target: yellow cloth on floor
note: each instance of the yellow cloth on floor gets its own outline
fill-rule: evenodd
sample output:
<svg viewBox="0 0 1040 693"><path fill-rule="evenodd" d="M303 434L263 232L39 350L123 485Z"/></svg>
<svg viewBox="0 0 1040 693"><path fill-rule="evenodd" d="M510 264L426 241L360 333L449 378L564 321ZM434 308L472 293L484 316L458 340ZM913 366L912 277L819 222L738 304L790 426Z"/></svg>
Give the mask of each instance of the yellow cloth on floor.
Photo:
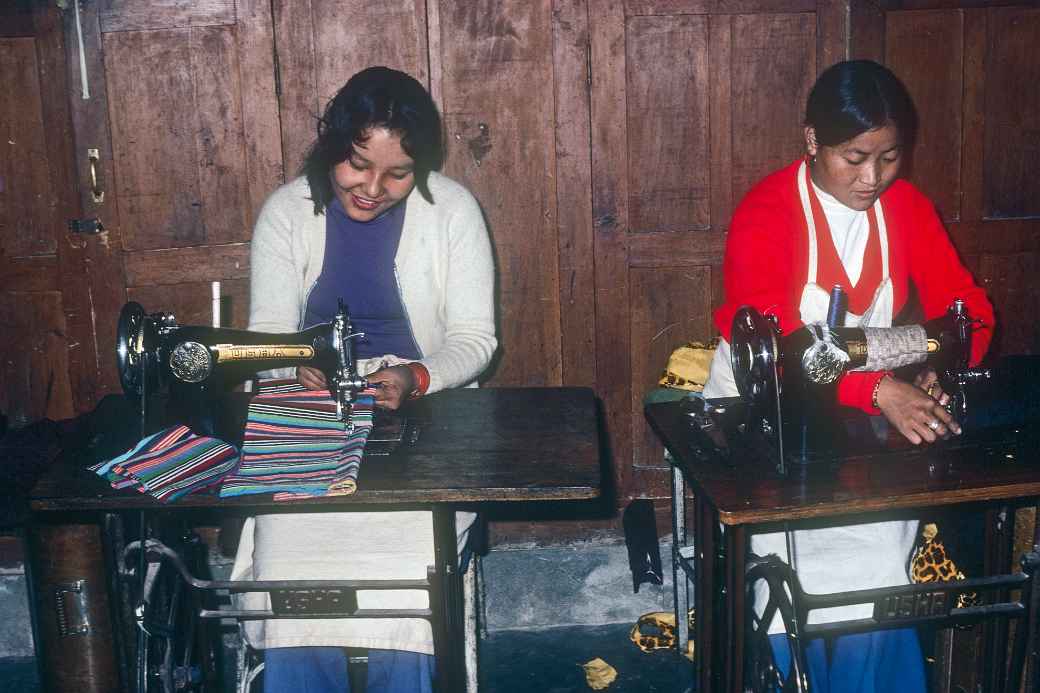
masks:
<svg viewBox="0 0 1040 693"><path fill-rule="evenodd" d="M659 385L674 388L698 392L702 391L709 375L710 367L718 342L717 338L708 343L696 342L689 342L675 349L669 357L668 363L659 380Z"/></svg>
<svg viewBox="0 0 1040 693"><path fill-rule="evenodd" d="M606 688L617 679L617 671L610 665L600 658L596 658L582 665L584 669L588 686L595 690L601 690Z"/></svg>

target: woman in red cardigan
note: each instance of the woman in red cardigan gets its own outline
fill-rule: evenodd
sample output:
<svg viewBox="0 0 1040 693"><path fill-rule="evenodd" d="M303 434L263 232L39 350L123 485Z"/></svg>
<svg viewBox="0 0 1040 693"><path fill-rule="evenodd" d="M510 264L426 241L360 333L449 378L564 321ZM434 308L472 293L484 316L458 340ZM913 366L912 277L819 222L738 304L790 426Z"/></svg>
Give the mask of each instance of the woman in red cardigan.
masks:
<svg viewBox="0 0 1040 693"><path fill-rule="evenodd" d="M915 128L914 108L904 86L887 68L870 61L848 61L833 66L820 75L809 96L804 133L807 156L768 176L748 193L736 210L728 236L724 265L725 302L713 316L722 336L704 392L706 397L736 396L728 341L733 315L744 304L776 316L785 335L807 323L826 321L830 287L839 283L849 295L845 326L890 327L914 288L926 320L941 316L956 297L965 300L969 314L984 323L975 333L972 358L978 362L988 349L994 319L992 305L961 263L930 201L909 182L897 178ZM784 533L754 535L751 550L758 555L773 553L789 558L807 592L821 593L907 584L906 566L918 523L899 520L793 532L794 556L789 556ZM903 629L840 637L829 648L819 641L808 644L809 670L815 692L925 691L923 663L914 630ZM926 444L961 431L944 406L949 396L940 389L935 372L927 368L909 383L888 372L848 372L838 384L837 403L882 415L913 444ZM870 616L871 605L859 605L810 614L810 622L828 622ZM780 636L773 635L774 652L782 669L789 658ZM774 622L769 633L783 630Z"/></svg>

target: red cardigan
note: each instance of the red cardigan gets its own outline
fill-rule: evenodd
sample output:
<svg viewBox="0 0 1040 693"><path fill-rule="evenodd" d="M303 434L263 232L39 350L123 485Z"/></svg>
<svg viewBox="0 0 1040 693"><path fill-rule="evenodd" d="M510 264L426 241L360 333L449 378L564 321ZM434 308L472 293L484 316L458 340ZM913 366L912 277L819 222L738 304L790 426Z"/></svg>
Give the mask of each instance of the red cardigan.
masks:
<svg viewBox="0 0 1040 693"><path fill-rule="evenodd" d="M736 209L728 235L724 263L725 303L714 312L714 323L728 341L734 313L745 304L778 317L782 332L786 334L802 326L799 307L808 272L807 228L796 184L801 159L763 179L744 198ZM965 300L969 314L984 323L975 333L972 348L972 363L978 363L989 348L994 320L992 305L960 260L930 201L909 182L897 179L881 197L889 244L889 271L894 291L893 315L897 315L907 302L909 283L914 283L926 320L941 316L956 297ZM838 403L877 413L871 402L874 385L883 373L847 373L838 384Z"/></svg>

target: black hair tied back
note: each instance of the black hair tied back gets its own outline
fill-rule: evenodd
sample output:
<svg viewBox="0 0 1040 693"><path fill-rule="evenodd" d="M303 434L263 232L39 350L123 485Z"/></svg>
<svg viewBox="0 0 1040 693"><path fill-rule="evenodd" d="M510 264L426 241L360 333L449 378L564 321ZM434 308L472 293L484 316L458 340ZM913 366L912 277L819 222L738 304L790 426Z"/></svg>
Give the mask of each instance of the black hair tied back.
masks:
<svg viewBox="0 0 1040 693"><path fill-rule="evenodd" d="M837 63L823 72L810 92L806 110L806 125L814 127L818 144L832 147L866 132L891 124L896 127L905 146L911 146L916 130L916 113L911 99L904 85L888 68L869 60L856 60Z"/></svg>

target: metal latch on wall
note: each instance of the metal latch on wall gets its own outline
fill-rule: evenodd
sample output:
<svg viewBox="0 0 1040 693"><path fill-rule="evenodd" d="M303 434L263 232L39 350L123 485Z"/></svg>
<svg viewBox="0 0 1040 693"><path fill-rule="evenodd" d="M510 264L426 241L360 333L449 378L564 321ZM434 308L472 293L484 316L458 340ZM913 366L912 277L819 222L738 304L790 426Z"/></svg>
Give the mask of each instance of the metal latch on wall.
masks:
<svg viewBox="0 0 1040 693"><path fill-rule="evenodd" d="M67 221L69 230L73 233L77 233L91 235L95 235L104 231L104 227L100 219L92 217L92 218L71 219Z"/></svg>
<svg viewBox="0 0 1040 693"><path fill-rule="evenodd" d="M87 588L85 580L78 580L71 583L59 584L54 587L55 607L59 633L63 637L89 634L91 630L87 604Z"/></svg>

